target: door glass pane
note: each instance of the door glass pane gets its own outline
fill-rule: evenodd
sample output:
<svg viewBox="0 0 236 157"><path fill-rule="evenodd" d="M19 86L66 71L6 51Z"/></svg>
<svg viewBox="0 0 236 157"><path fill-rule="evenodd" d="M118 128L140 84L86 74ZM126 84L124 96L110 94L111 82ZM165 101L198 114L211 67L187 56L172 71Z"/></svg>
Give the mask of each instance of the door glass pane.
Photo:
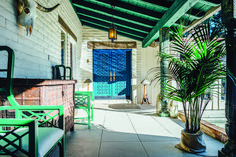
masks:
<svg viewBox="0 0 236 157"><path fill-rule="evenodd" d="M111 90L110 78L111 66L111 55L110 51L106 50L96 50L96 49L94 50L93 61L94 59L93 64L94 68L93 69L93 73L95 98L101 96L104 98L112 95Z"/></svg>

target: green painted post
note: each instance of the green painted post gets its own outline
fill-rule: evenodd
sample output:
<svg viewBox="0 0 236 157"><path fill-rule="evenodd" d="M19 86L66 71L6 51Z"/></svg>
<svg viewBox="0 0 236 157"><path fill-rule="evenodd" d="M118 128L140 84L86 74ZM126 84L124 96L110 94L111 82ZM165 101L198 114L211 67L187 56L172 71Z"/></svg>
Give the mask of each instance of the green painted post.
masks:
<svg viewBox="0 0 236 157"><path fill-rule="evenodd" d="M236 95L236 87L232 80L227 75L226 92L226 105L225 112L227 120L225 128L226 132L228 136L228 140L224 147L219 151L218 156L221 157L235 157L236 155ZM226 40L226 44L227 56L226 60L227 66L234 76L235 78L236 76L236 24L236 0L222 0L222 19L227 31Z"/></svg>
<svg viewBox="0 0 236 157"><path fill-rule="evenodd" d="M168 81L168 60L165 58L161 58L160 66L161 68L161 93L160 91L161 99L161 111L159 111L159 116L164 117L169 117L169 114L167 106L168 106L168 102L167 98L164 98L163 96L165 92L165 83L169 82ZM169 29L168 27L164 27L160 29L159 34L159 51L162 53L169 53L169 40L170 36L169 33Z"/></svg>

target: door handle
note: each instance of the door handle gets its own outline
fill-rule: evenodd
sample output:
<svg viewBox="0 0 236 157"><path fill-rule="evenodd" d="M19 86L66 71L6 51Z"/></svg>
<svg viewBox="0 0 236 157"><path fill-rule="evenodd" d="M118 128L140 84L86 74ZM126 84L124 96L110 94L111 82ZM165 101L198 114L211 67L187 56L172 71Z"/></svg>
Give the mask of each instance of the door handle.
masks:
<svg viewBox="0 0 236 157"><path fill-rule="evenodd" d="M110 71L110 81L112 81L112 71Z"/></svg>
<svg viewBox="0 0 236 157"><path fill-rule="evenodd" d="M115 70L113 73L113 81L115 81Z"/></svg>

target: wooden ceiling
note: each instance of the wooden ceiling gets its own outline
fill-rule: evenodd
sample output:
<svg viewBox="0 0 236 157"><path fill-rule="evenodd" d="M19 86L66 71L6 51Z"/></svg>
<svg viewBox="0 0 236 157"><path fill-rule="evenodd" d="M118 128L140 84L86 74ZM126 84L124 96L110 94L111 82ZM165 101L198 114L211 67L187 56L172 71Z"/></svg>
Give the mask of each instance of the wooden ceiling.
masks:
<svg viewBox="0 0 236 157"><path fill-rule="evenodd" d="M142 41L142 46L145 47L149 46L151 43L159 37L159 29L162 27L175 27L180 25L181 21L185 21L184 27L188 27L192 23L204 18L204 16L215 10L219 9L222 0L70 0L82 24L91 27L102 30L107 32L112 22L112 13L113 11L113 22L117 28L118 35L124 36L135 40ZM111 4L112 5L116 7L112 10Z"/></svg>

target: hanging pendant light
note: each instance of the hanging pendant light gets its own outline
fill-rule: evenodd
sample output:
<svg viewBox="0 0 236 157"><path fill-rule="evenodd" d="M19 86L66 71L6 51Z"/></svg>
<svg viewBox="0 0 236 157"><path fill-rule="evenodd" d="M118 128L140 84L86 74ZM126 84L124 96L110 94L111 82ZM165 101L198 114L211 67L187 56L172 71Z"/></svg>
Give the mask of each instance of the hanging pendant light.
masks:
<svg viewBox="0 0 236 157"><path fill-rule="evenodd" d="M112 10L112 20L111 27L109 29L108 34L108 38L111 39L112 44L113 43L115 39L116 41L117 39L117 30L114 24L113 23L113 8L116 6L112 5L111 4Z"/></svg>

